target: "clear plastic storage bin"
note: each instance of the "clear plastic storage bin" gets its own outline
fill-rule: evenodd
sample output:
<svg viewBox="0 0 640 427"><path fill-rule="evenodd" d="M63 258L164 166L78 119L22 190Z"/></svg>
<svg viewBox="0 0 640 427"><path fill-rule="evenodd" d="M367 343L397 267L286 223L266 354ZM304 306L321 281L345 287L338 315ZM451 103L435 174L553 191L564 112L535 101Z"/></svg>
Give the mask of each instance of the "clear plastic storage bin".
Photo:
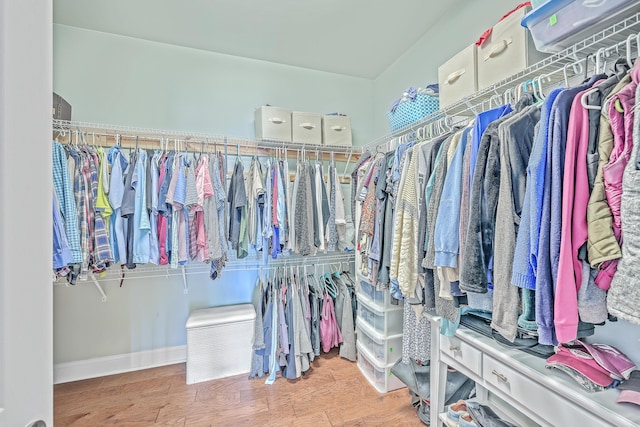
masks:
<svg viewBox="0 0 640 427"><path fill-rule="evenodd" d="M369 351L369 352L375 359L377 363L384 365L395 362L402 356L402 334L385 337L379 334L365 323L357 324L357 339L360 344Z"/></svg>
<svg viewBox="0 0 640 427"><path fill-rule="evenodd" d="M640 1L636 0L550 0L544 4L528 13L522 20L522 25L530 30L537 50L544 52L557 52L571 46L584 37L586 31L592 34L608 26L620 18L622 14L640 10Z"/></svg>
<svg viewBox="0 0 640 427"><path fill-rule="evenodd" d="M376 362L374 357L364 348L359 343L357 347L358 351L357 363L359 368L365 377L378 392L384 393L406 387L406 385L391 373L391 368L394 364L380 365Z"/></svg>
<svg viewBox="0 0 640 427"><path fill-rule="evenodd" d="M400 334L402 333L403 321L403 309L401 308L393 309L382 311L370 306L366 299L361 298L358 302L358 323L360 324L364 322L372 329L383 336L390 336Z"/></svg>
<svg viewBox="0 0 640 427"><path fill-rule="evenodd" d="M368 299L367 303L380 311L388 309L396 309L402 306L402 301L399 301L399 304L392 304L392 298L389 289L379 290L365 278L359 275L357 276L358 286L357 291L359 297Z"/></svg>

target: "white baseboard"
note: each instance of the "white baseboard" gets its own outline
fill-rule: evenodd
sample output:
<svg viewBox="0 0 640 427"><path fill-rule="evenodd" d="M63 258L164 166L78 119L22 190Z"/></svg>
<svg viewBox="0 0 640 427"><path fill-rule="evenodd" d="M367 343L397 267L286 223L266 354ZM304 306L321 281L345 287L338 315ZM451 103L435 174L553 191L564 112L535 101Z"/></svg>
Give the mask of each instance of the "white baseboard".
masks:
<svg viewBox="0 0 640 427"><path fill-rule="evenodd" d="M186 360L186 345L183 345L125 354L116 355L91 359L54 364L54 383L57 384L121 373L185 362Z"/></svg>

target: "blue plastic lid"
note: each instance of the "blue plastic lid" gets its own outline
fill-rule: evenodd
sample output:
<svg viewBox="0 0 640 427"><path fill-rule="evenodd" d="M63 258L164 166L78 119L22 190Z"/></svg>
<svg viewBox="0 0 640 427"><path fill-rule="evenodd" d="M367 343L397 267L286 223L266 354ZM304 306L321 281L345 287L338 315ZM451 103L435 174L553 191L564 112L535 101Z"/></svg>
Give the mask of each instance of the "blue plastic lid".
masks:
<svg viewBox="0 0 640 427"><path fill-rule="evenodd" d="M521 21L522 26L529 29L536 24L542 20L548 18L555 13L567 5L571 3L576 0L549 0L538 8L534 9L524 16Z"/></svg>

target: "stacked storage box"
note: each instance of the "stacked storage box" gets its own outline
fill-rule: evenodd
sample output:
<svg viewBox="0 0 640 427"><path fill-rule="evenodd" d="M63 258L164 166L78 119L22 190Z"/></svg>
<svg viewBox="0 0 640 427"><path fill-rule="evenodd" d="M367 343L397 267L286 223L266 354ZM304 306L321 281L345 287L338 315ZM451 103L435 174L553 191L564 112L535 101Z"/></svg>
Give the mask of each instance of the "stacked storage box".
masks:
<svg viewBox="0 0 640 427"><path fill-rule="evenodd" d="M358 366L368 380L379 392L383 393L405 387L403 383L391 373L391 368L402 355L403 306L392 304L391 297L388 290L379 291L364 278L358 274L357 296L358 300L357 334Z"/></svg>

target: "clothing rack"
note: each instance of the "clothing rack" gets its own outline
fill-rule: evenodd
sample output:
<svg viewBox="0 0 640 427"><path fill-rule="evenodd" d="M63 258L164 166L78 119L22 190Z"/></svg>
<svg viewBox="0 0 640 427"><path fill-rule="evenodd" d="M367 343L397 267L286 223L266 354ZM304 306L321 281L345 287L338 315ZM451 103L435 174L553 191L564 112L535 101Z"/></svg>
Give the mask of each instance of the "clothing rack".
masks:
<svg viewBox="0 0 640 427"><path fill-rule="evenodd" d="M462 124L481 112L516 99L520 92L544 90L555 87L587 72L589 65L601 66L610 60L615 61L615 55L626 56L628 62L640 56L640 12L637 12L573 45L538 62L513 75L458 101L419 121L384 136L378 138L363 146L362 150L376 151L393 140L401 142L412 136L434 137L447 132L454 126Z"/></svg>
<svg viewBox="0 0 640 427"><path fill-rule="evenodd" d="M188 284L185 276L209 274L210 264L199 263L182 266L178 269L172 269L168 266L158 266L140 267L130 270L110 269L102 273L90 273L88 279L85 283L92 283L100 293L102 302L109 300L100 282L126 281L128 279L144 279L181 277L183 284L183 294L188 295ZM255 255L249 259L237 260L229 260L225 267L224 272L237 271L257 271L261 273L280 268L295 267L309 267L318 268L335 267L347 265L348 269L355 260L355 254L351 252L321 254L311 257L306 257L297 255L285 256L270 260L268 265L261 264L261 257ZM72 286L61 278L54 280L54 285Z"/></svg>
<svg viewBox="0 0 640 427"><path fill-rule="evenodd" d="M302 155L313 159L332 160L349 163L358 159L361 151L358 147L351 147L307 145L302 143L251 139L247 138L215 135L169 130L165 130L114 125L60 120L54 119L52 123L52 129L56 138L60 139L61 144L67 142L73 138L73 143L84 138L88 145L112 146L118 143L127 148L161 148L170 149L175 148L183 151L198 152L212 152L218 150L226 154L249 156L255 155L268 157L278 155L284 157L295 159Z"/></svg>

